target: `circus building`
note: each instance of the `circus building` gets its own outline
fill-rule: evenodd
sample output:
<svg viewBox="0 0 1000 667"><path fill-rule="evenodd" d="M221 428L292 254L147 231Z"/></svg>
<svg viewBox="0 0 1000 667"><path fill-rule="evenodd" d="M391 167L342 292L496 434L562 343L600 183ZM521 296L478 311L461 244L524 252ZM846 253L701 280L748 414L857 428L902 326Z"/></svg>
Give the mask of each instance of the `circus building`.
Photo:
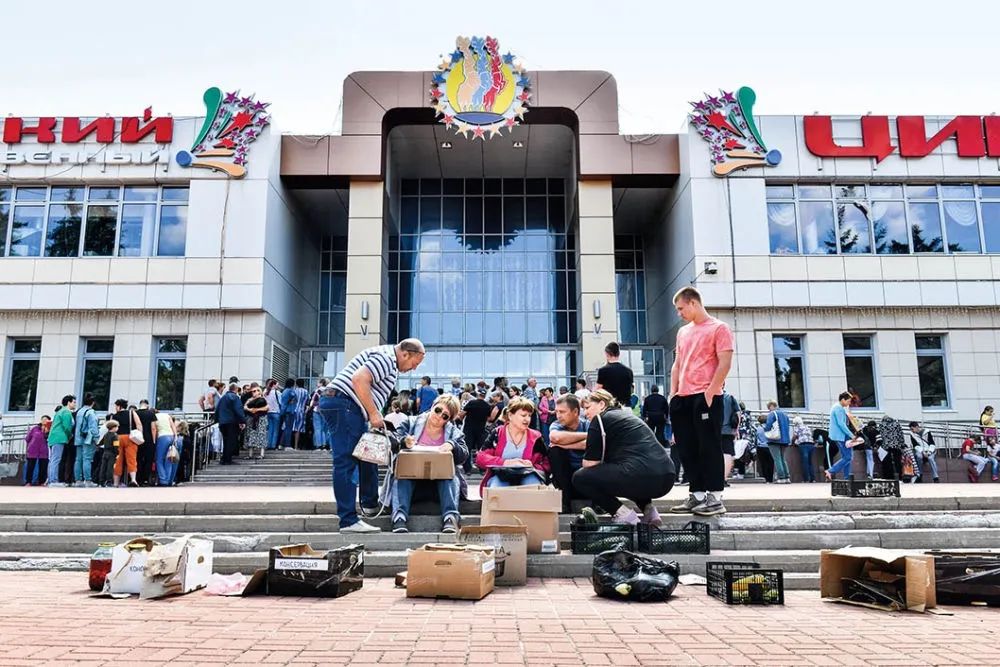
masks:
<svg viewBox="0 0 1000 667"><path fill-rule="evenodd" d="M640 394L667 382L677 320L670 298L680 286L695 284L711 310L734 326L737 353L728 388L753 409L773 398L786 407L825 411L843 389L851 389L858 407L914 419L976 418L982 405L1000 395L1000 316L995 288L1000 275L1000 130L993 117L755 116L756 92L737 85L694 100L685 129L676 134L621 135L615 78L603 71L528 71L511 46L490 37L459 37L444 58L425 71L357 72L343 80L343 128L332 136L276 132L266 101L231 88L210 88L203 94L204 116L182 117L145 111L127 118L6 117L0 179L0 408L6 418L31 418L51 408L64 393L94 392L101 404L117 396L148 397L161 409L193 411L206 379L234 375L247 379L329 376L359 349L415 335L431 352L417 372L439 385L500 377L558 387L594 373L609 341L620 341Z"/></svg>

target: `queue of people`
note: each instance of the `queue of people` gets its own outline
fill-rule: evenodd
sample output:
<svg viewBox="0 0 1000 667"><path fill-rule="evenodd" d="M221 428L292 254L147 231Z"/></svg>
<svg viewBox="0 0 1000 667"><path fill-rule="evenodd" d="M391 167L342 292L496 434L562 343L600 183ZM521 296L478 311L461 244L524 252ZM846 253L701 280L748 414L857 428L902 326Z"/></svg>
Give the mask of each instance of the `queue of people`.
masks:
<svg viewBox="0 0 1000 667"><path fill-rule="evenodd" d="M115 412L109 412L100 419L95 408L96 397L87 393L79 404L75 395L65 395L51 417L45 414L26 434L26 462L24 482L26 486L71 487L85 488L106 487L172 486L189 479L192 466L190 428L185 420L177 420L169 413L156 410L144 398L136 407L123 398L115 401Z"/></svg>

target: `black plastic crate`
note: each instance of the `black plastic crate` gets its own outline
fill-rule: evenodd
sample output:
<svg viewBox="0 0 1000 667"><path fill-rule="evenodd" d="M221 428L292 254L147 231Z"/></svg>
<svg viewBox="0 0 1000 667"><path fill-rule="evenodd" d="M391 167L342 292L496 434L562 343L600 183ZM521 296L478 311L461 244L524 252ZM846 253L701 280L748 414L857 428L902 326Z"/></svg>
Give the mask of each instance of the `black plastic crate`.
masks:
<svg viewBox="0 0 1000 667"><path fill-rule="evenodd" d="M645 524L638 524L638 550L643 553L660 554L710 554L710 526L706 523L691 521L686 524L680 529L667 529L652 527Z"/></svg>
<svg viewBox="0 0 1000 667"><path fill-rule="evenodd" d="M775 569L762 569L757 563L737 562L706 562L707 583L706 588L708 594L730 605L750 604L755 605L784 605L783 571Z"/></svg>
<svg viewBox="0 0 1000 667"><path fill-rule="evenodd" d="M1000 605L1000 553L992 552L952 552L933 550L925 553L934 557L935 566L936 596L938 604L952 604L956 605L983 604L995 607Z"/></svg>
<svg viewBox="0 0 1000 667"><path fill-rule="evenodd" d="M635 551L635 532L632 525L607 522L599 523L571 523L571 550L573 554L597 554L610 550L621 549L629 551Z"/></svg>
<svg viewBox="0 0 1000 667"><path fill-rule="evenodd" d="M852 479L845 480L834 480L831 485L831 496L838 496L856 498L900 497L900 482L896 480L877 479L871 480L856 480Z"/></svg>

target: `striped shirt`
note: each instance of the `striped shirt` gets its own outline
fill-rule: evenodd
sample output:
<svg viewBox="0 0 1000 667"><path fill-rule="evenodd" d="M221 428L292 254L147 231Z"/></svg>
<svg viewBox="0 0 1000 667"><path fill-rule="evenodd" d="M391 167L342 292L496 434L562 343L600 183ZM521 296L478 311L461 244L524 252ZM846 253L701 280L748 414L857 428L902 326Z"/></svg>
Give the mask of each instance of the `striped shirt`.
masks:
<svg viewBox="0 0 1000 667"><path fill-rule="evenodd" d="M365 412L366 409L357 396L352 383L352 378L356 371L363 367L368 369L372 376L371 395L377 409L381 412L385 406L398 378L398 370L394 345L383 345L369 348L361 352L350 361L337 375L331 383L334 388L351 397Z"/></svg>

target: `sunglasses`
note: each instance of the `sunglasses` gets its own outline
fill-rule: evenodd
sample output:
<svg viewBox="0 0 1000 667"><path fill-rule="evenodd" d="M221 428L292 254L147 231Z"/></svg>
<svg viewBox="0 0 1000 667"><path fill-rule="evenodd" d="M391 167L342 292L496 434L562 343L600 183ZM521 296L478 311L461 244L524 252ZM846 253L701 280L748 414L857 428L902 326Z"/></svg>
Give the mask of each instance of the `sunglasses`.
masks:
<svg viewBox="0 0 1000 667"><path fill-rule="evenodd" d="M452 415L444 409L444 408L440 406L436 406L434 409L435 414L439 415L445 422L450 421Z"/></svg>

